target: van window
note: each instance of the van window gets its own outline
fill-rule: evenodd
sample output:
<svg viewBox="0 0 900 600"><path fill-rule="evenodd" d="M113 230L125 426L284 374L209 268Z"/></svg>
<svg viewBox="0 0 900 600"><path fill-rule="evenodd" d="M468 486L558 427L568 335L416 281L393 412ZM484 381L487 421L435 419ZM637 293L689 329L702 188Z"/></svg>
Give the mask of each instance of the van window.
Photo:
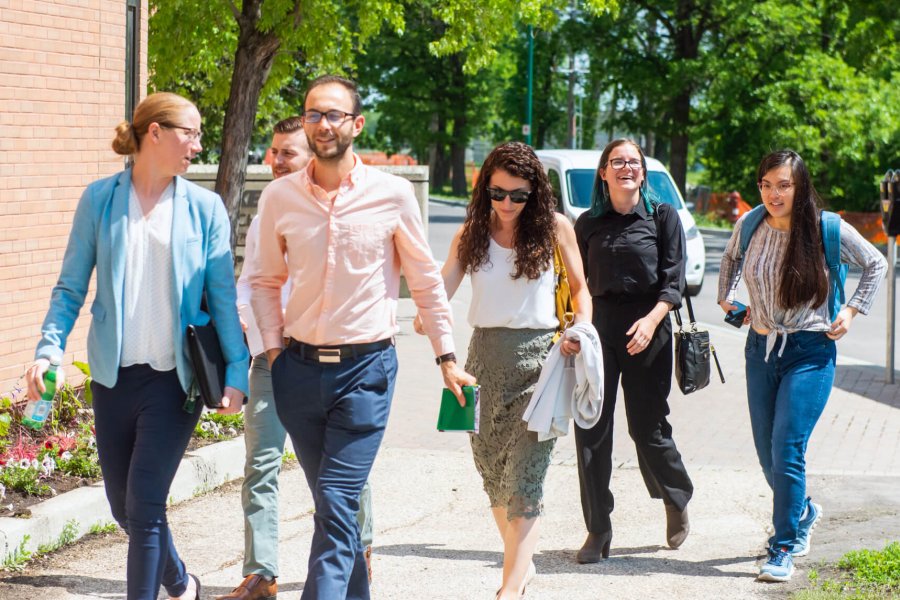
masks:
<svg viewBox="0 0 900 600"><path fill-rule="evenodd" d="M573 207L582 208L589 208L591 204L591 196L594 183L595 169L569 169L567 173L568 186L570 197L570 201Z"/></svg>
<svg viewBox="0 0 900 600"><path fill-rule="evenodd" d="M587 208L591 206L591 196L594 184L595 173L594 169L572 169L567 171L567 177L569 185L570 201L574 207ZM648 186L656 195L660 201L673 206L679 209L683 207L681 200L671 179L667 173L659 171L648 171L647 176Z"/></svg>
<svg viewBox="0 0 900 600"><path fill-rule="evenodd" d="M660 201L673 206L677 209L683 208L680 197L671 179L667 173L658 171L649 171L647 174L647 182L649 187L658 197Z"/></svg>
<svg viewBox="0 0 900 600"><path fill-rule="evenodd" d="M559 173L554 168L548 168L547 172L550 186L555 199L556 199L556 210L563 213L563 201L561 191L561 181Z"/></svg>

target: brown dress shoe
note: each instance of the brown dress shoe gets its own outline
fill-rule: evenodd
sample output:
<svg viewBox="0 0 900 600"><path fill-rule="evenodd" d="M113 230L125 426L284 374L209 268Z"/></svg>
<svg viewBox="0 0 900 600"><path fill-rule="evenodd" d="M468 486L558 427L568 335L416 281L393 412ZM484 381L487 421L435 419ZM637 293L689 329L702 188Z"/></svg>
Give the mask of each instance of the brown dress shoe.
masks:
<svg viewBox="0 0 900 600"><path fill-rule="evenodd" d="M678 549L683 543L687 537L690 530L687 507L680 511L673 505L666 504L665 506L667 521L667 542L671 549Z"/></svg>
<svg viewBox="0 0 900 600"><path fill-rule="evenodd" d="M582 547L576 555L576 561L581 564L589 564L598 562L609 557L612 533L611 531L600 533L589 533Z"/></svg>
<svg viewBox="0 0 900 600"><path fill-rule="evenodd" d="M241 584L230 593L225 595L215 596L216 600L276 600L277 596L277 581L274 579L269 581L264 577L257 574L252 574L245 577Z"/></svg>
<svg viewBox="0 0 900 600"><path fill-rule="evenodd" d="M371 562L372 552L372 546L370 545L365 548L364 554L366 565L367 571L368 581L371 585L372 579L372 566Z"/></svg>

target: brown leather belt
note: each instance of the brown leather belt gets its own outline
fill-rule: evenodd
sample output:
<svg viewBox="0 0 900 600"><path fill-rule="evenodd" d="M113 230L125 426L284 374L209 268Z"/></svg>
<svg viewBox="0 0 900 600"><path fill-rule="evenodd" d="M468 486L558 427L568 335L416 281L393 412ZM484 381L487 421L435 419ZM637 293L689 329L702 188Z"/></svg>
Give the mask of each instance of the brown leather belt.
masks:
<svg viewBox="0 0 900 600"><path fill-rule="evenodd" d="M299 354L302 359L316 360L321 363L339 363L343 360L357 357L374 352L382 350L394 345L394 338L389 338L369 343L349 344L338 346L315 346L301 342L292 338L285 338L285 349Z"/></svg>

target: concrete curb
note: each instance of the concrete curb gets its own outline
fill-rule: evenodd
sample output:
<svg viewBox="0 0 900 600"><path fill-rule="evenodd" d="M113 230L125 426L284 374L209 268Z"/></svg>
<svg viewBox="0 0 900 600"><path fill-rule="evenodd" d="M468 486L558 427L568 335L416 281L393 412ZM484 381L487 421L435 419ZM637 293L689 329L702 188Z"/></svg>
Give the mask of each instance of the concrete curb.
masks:
<svg viewBox="0 0 900 600"><path fill-rule="evenodd" d="M74 539L79 539L88 533L92 526L100 526L114 522L105 493L103 480L91 485L76 489L31 506L31 518L0 517L0 556L8 560L20 550L36 552L41 545L50 545L58 541L69 523L74 522L77 529ZM243 476L245 447L243 435L234 439L212 444L186 453L181 462L171 487L168 500L170 506L215 489L225 483Z"/></svg>

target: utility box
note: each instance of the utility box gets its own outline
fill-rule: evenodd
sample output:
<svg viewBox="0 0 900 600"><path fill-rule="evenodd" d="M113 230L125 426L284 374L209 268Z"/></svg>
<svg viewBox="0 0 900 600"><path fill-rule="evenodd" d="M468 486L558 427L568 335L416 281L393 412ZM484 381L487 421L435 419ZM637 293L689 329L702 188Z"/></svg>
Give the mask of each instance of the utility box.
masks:
<svg viewBox="0 0 900 600"><path fill-rule="evenodd" d="M888 170L881 182L881 207L883 226L886 234L891 237L900 235L900 169L896 170Z"/></svg>

